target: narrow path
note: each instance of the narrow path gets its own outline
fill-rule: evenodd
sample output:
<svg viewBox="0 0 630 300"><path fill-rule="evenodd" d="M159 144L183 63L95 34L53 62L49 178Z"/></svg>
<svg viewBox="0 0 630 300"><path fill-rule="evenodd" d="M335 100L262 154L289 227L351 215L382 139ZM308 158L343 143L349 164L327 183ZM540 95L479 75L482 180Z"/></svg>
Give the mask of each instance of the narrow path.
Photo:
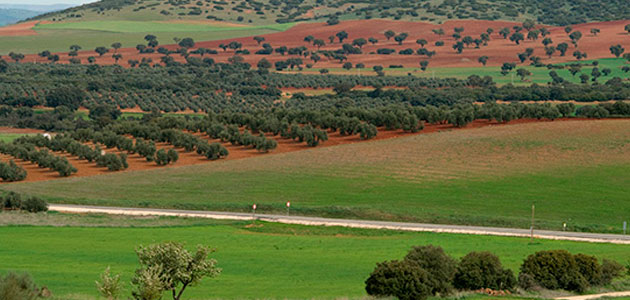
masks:
<svg viewBox="0 0 630 300"><path fill-rule="evenodd" d="M270 222L316 226L338 226L355 228L400 230L407 231L466 234L523 237L530 237L530 231L526 229L454 225L412 223L328 218L278 215L225 212L164 209L114 207L54 204L50 204L48 210L69 213L93 213L142 216L142 215L186 217L235 220L258 220ZM599 243L630 244L630 235L556 231L542 230L535 230L534 237L539 239L562 240Z"/></svg>
<svg viewBox="0 0 630 300"><path fill-rule="evenodd" d="M553 299L562 300L581 300L598 299L604 297L621 297L630 296L630 291L623 291L621 292L613 292L597 294L585 295L574 296L558 297L557 297Z"/></svg>

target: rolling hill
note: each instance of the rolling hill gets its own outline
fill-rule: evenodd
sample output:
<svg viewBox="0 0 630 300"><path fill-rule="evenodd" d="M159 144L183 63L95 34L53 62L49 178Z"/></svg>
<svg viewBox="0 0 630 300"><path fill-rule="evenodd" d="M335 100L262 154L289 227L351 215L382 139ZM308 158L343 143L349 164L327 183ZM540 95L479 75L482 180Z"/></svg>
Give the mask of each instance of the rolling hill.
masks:
<svg viewBox="0 0 630 300"><path fill-rule="evenodd" d="M40 12L33 11L21 9L8 9L0 8L0 26L2 26L15 23L22 20L38 15Z"/></svg>
<svg viewBox="0 0 630 300"><path fill-rule="evenodd" d="M535 0L518 1L512 0L482 1L467 0L461 1L449 0L399 1L383 0L368 1L358 0L309 0L287 1L270 0L252 1L196 0L103 0L98 2L38 16L33 20L64 21L124 20L204 20L208 19L246 24L267 24L303 21L323 21L331 18L340 20L381 18L399 20L426 21L438 23L451 19L466 19L522 21L530 18L544 24L561 26L588 22L617 20L630 18L630 8L624 0L607 0L594 3L589 1Z"/></svg>

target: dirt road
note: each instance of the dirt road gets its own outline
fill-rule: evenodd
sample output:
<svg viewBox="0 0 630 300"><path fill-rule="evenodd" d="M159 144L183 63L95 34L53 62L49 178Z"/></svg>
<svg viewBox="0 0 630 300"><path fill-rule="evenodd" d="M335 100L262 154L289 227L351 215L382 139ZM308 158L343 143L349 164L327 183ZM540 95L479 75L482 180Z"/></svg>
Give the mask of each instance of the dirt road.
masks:
<svg viewBox="0 0 630 300"><path fill-rule="evenodd" d="M49 210L68 213L92 213L141 216L143 215L168 216L236 220L257 220L289 224L296 224L314 226L338 226L355 228L400 230L407 231L487 235L524 237L530 237L530 229L507 228L472 226L412 223L363 220L340 219L298 216L259 214L226 212L181 210L167 209L139 208L111 207L56 204L49 204ZM540 239L563 240L600 243L630 244L630 236L626 235L560 231L536 230L533 237Z"/></svg>

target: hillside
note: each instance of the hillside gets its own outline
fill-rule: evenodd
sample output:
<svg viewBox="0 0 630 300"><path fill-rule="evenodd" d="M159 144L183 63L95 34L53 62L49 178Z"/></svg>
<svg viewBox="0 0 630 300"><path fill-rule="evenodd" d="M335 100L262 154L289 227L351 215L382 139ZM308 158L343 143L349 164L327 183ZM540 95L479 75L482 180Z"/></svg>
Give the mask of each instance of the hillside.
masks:
<svg viewBox="0 0 630 300"><path fill-rule="evenodd" d="M0 8L0 26L11 24L40 14L40 12L33 11L21 9L6 9Z"/></svg>
<svg viewBox="0 0 630 300"><path fill-rule="evenodd" d="M103 0L98 2L38 16L33 20L64 21L128 20L170 20L174 19L189 20L213 20L249 24L267 24L317 20L321 21L336 18L341 20L382 18L400 20L440 22L451 19L465 19L522 21L532 19L540 23L551 25L562 25L599 21L630 19L630 8L625 0L606 0L594 2L583 0L576 1L550 0L505 0L487 1L465 0L430 0L420 1L398 0L376 0L372 1L356 0L304 0L290 1L268 0L255 1L193 0Z"/></svg>

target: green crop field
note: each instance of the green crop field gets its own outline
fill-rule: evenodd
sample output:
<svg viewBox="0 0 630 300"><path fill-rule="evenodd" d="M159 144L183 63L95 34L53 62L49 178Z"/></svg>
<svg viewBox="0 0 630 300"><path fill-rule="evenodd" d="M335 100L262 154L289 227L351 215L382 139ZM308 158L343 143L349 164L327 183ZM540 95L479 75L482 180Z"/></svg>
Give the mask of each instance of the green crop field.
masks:
<svg viewBox="0 0 630 300"><path fill-rule="evenodd" d="M208 41L260 35L286 30L295 24L292 23L261 26L248 26L236 27L212 25L188 24L174 24L154 22L128 21L92 21L94 22L62 23L39 25L35 27L37 35L27 36L0 36L0 54L4 55L10 52L16 52L26 54L32 54L47 50L54 52L68 52L71 45L78 44L85 50L91 50L100 46L108 46L115 42L120 42L123 47L134 47L138 44L144 43L144 36L148 34L154 34L162 44L172 44L175 37L181 38L190 37L197 41Z"/></svg>
<svg viewBox="0 0 630 300"><path fill-rule="evenodd" d="M97 296L94 282L105 268L110 266L113 273L121 273L127 296L131 288L129 281L137 264L134 247L165 241L183 242L192 250L197 244L210 245L218 250L213 255L224 272L216 279L204 280L200 286L189 289L185 294L186 299L254 298L263 299L306 299L365 298L364 281L378 261L402 258L413 245L440 244L451 256L460 257L471 251L491 251L499 256L505 265L516 272L522 260L533 252L546 249L564 249L576 253L585 253L626 263L628 246L541 240L530 244L529 239L519 238L365 230L339 228L309 227L263 223L252 227L249 223L236 222L199 221L205 223L195 226L145 227L65 227L17 226L0 227L0 236L11 243L0 243L0 274L10 270L29 271L38 284L45 285L60 299L89 299Z"/></svg>
<svg viewBox="0 0 630 300"><path fill-rule="evenodd" d="M147 171L129 172L92 177L78 177L42 182L3 184L4 189L39 195L52 202L126 206L140 206L239 211L247 211L252 203L257 203L261 212L284 212L285 201L292 201L292 212L299 214L339 217L503 226L528 228L531 205L536 204L537 227L559 229L564 221L571 230L620 232L628 207L627 196L630 192L630 119L629 120L546 122L441 132L393 139L328 147L245 159L210 162L206 164Z"/></svg>
<svg viewBox="0 0 630 300"><path fill-rule="evenodd" d="M20 137L25 135L26 134L12 133L0 133L0 141L5 142L10 142Z"/></svg>
<svg viewBox="0 0 630 300"><path fill-rule="evenodd" d="M522 86L527 86L534 83L539 84L546 84L552 81L549 75L550 70L545 67L539 67L518 65L516 69L524 68L531 72L532 75L527 77L523 80L517 75L515 69L506 75L501 75L501 66L458 67L460 68L448 67L437 67L433 68L429 65L428 70L424 71L419 68L384 68L385 75L400 76L410 75L426 78L450 78L465 79L472 75L485 76L491 76L498 85L511 84ZM621 58L608 58L596 60L599 62L598 67L600 71L605 68L612 69L610 75L598 78L599 83L603 83L615 77L628 78L629 74L622 71L621 66L628 65L627 61ZM567 81L574 83L580 83L580 74L586 74L590 76L594 66L583 66L581 72L573 76L568 69L555 69L559 76L563 77ZM340 68L329 69L330 74L346 74L377 75L372 69L364 69L360 70L356 69L347 70ZM319 68L305 69L303 73L319 74ZM592 60L577 62L571 62L573 63L592 64ZM564 63L565 66L571 63Z"/></svg>
<svg viewBox="0 0 630 300"><path fill-rule="evenodd" d="M189 23L175 23L151 21L88 21L84 22L53 23L45 24L37 24L33 30L83 30L102 31L124 33L172 32L206 32L229 31L255 30L259 30L263 29L275 31L285 31L294 25L294 23L279 24L255 26L234 26L217 24Z"/></svg>

